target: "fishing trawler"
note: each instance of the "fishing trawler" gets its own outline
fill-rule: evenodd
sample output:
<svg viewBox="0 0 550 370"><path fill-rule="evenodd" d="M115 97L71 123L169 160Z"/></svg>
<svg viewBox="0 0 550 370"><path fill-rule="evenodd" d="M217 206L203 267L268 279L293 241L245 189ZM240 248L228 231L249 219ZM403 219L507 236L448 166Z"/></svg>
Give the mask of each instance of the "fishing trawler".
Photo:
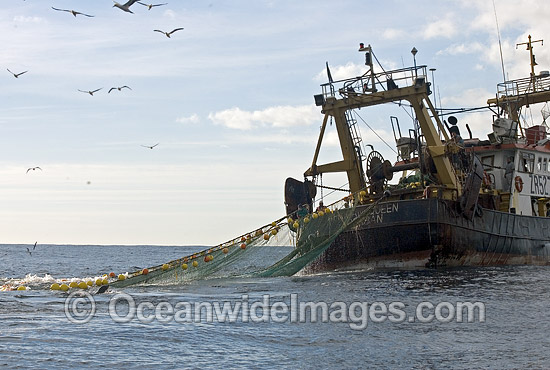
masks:
<svg viewBox="0 0 550 370"><path fill-rule="evenodd" d="M304 173L304 181L288 178L285 184L285 207L288 215L294 215L299 206L306 205L311 211L319 201L316 196L323 174L342 172L347 174L349 195L344 198L355 204L353 210L358 216L370 208L369 214L340 233L317 259L306 268L309 273L336 269L397 267L408 268L473 265L531 264L546 265L550 262L550 147L545 121L528 127L520 121L522 108L550 101L550 74L547 70L535 75L534 67L533 42L530 35L526 44L531 56L531 72L530 77L499 83L495 97L488 100L486 108L493 110L493 119L486 139L473 138L468 125L469 138L462 139L457 118L435 108L430 99L432 85L428 82L427 65L412 67L380 72L374 70L374 55L371 46L360 45L359 51L365 53L367 72L359 77L333 81L327 66L329 82L322 85L322 93L314 97L324 116L312 164ZM368 155L357 129L356 110L392 103L397 107L406 106L414 112L413 129L403 136L397 117L390 118L399 159L393 164L372 148ZM336 127L343 159L331 163L317 164L319 154L329 119Z"/></svg>

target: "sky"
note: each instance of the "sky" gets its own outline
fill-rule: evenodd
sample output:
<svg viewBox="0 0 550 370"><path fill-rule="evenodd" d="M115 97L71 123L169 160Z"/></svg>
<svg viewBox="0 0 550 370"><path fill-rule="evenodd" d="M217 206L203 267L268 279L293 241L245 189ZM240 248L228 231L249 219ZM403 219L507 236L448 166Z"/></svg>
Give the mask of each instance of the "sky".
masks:
<svg viewBox="0 0 550 370"><path fill-rule="evenodd" d="M496 84L503 81L499 35L506 79L525 77L530 73L529 52L515 44L527 41L527 35L550 42L550 9L543 0L509 1L448 0L326 1L264 0L190 1L166 0L168 4L149 9L139 4L132 5L133 15L114 7L111 0L3 0L0 5L0 243L82 244L217 245L284 216L284 181L289 176L300 180L311 163L323 117L313 99L326 81L325 62L329 63L333 79L352 78L365 72L364 55L358 52L359 42L370 44L385 70L414 65L410 49L417 48L416 63L436 69L431 77L436 105L445 108L481 108L496 92ZM396 154L384 143L394 144L389 111L368 113L364 110L360 130L364 140L391 161L396 161ZM458 117L460 126L467 122L476 138L487 139L493 114L486 111ZM341 160L334 126L328 128L319 163ZM550 45L535 42L536 72L550 69ZM413 126L406 113L397 111L403 131ZM346 180L326 177L323 185L342 186ZM75 16L51 8L79 11L95 17ZM169 38L156 30L168 31L183 27ZM529 118L536 121L541 109L530 112ZM328 201L345 195L324 193ZM29 71L15 78L7 69L15 73ZM81 91L101 89L92 95ZM132 89L111 90L124 85Z"/></svg>

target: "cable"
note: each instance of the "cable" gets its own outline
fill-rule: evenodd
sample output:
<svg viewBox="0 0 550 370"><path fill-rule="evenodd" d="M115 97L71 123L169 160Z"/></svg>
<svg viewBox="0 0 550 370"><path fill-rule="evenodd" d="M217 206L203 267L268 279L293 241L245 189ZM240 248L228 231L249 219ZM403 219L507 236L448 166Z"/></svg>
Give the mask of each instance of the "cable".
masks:
<svg viewBox="0 0 550 370"><path fill-rule="evenodd" d="M396 150L385 141L370 125L362 118L359 114L355 113L357 117L359 117L361 120L374 134L387 146L397 155L399 155Z"/></svg>

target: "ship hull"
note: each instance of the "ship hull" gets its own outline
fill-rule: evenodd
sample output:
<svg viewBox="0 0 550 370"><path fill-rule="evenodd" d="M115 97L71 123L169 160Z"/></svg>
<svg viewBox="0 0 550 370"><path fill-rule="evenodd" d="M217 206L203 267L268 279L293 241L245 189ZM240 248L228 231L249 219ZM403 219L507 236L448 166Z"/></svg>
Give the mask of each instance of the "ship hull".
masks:
<svg viewBox="0 0 550 370"><path fill-rule="evenodd" d="M550 218L526 216L480 208L470 221L455 209L456 203L435 198L425 199L390 201L378 204L362 223L341 233L320 257L306 268L306 272L313 273L338 269L375 268L418 268L516 264L550 265ZM365 212L368 206L359 206L354 212Z"/></svg>

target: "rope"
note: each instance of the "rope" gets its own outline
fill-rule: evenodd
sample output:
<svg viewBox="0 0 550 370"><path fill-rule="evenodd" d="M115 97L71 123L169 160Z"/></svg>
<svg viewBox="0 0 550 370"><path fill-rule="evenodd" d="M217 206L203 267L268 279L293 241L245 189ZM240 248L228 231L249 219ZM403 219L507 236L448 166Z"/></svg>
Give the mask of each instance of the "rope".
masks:
<svg viewBox="0 0 550 370"><path fill-rule="evenodd" d="M323 189L325 189L337 191L341 191L348 192L349 194L350 190L349 189L345 189L332 187L320 185L316 184L316 187Z"/></svg>

